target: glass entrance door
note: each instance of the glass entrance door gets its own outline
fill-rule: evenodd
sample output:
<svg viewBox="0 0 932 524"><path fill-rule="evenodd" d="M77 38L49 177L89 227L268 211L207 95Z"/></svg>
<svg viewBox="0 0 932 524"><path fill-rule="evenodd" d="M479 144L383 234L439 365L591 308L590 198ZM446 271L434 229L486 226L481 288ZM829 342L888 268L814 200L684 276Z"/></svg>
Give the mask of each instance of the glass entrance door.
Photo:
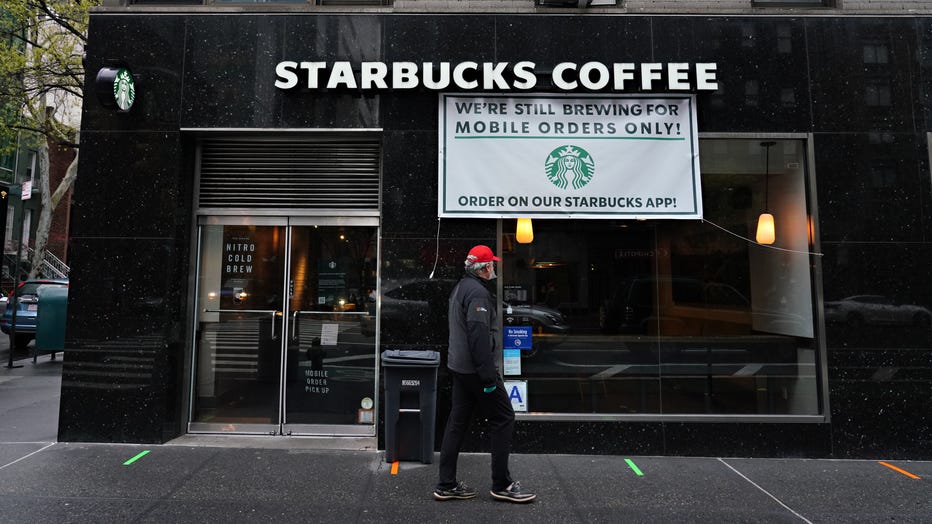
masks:
<svg viewBox="0 0 932 524"><path fill-rule="evenodd" d="M377 283L377 219L203 217L200 228L197 309L191 431L270 434L373 435L376 356L374 332L362 329L370 317L366 314L367 299Z"/></svg>
<svg viewBox="0 0 932 524"><path fill-rule="evenodd" d="M375 333L363 330L365 320L372 318L367 314L368 298L376 290L377 252L377 231L375 226L309 225L293 225L290 238L288 322L283 434L374 434L374 412L376 364Z"/></svg>

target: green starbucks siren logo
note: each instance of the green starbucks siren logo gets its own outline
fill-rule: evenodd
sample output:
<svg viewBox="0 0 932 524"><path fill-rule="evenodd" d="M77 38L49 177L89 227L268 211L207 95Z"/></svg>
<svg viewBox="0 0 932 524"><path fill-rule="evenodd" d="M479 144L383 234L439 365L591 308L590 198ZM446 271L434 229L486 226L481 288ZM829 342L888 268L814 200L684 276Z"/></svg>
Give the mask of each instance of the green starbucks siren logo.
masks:
<svg viewBox="0 0 932 524"><path fill-rule="evenodd" d="M551 151L545 163L545 172L549 181L561 189L566 189L571 185L573 189L579 189L588 184L591 180L595 172L595 165L594 161L587 151L579 147L571 145L565 145Z"/></svg>
<svg viewBox="0 0 932 524"><path fill-rule="evenodd" d="M113 83L113 90L114 98L118 107L123 111L128 111L131 107L135 98L135 86L133 77L129 70L125 69L119 69Z"/></svg>

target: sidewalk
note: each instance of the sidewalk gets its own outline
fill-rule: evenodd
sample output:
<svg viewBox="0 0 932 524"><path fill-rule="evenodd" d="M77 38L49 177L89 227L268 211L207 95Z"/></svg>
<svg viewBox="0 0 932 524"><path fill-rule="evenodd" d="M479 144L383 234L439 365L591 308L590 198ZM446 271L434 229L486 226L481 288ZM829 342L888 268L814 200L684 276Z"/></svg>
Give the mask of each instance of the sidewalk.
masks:
<svg viewBox="0 0 932 524"><path fill-rule="evenodd" d="M0 350L2 357L0 361L0 443L15 442L53 442L57 440L57 430L61 383L62 355L58 352L56 360L51 361L49 354L37 356L37 363L33 365L32 358L26 358L27 354L21 351L16 351L14 365L20 367L8 368L9 360L8 343L4 343ZM0 340L7 341L6 336L0 336ZM2 459L2 447L0 447L0 459ZM0 466L5 463L0 460Z"/></svg>
<svg viewBox="0 0 932 524"><path fill-rule="evenodd" d="M163 445L56 443L46 424L30 429L16 420L26 412L57 413L57 395L53 400L55 363L44 357L35 365L23 360L24 368L0 371L0 523L119 522L187 523L248 522L403 522L413 524L428 522L613 522L762 522L847 522L932 523L932 462L892 462L904 473L870 460L834 460L551 455L512 455L511 470L526 490L537 492L539 500L523 506L490 499L488 454L463 454L460 461L460 478L481 491L474 500L437 502L430 497L438 466L403 461L394 474L381 451L321 449L322 440L306 438L214 438L194 447L190 438ZM32 393L11 393L23 387Z"/></svg>
<svg viewBox="0 0 932 524"><path fill-rule="evenodd" d="M514 455L511 468L526 488L539 494L538 500L525 506L494 501L487 495L488 457L479 453L461 456L461 477L482 490L477 500L437 502L429 496L436 476L436 466L405 462L394 475L379 452L318 450L34 443L0 444L0 522L79 522L409 522L768 522L932 522L932 462L897 464L920 478L915 480L872 461L855 461L629 457L641 473L637 474L622 456Z"/></svg>

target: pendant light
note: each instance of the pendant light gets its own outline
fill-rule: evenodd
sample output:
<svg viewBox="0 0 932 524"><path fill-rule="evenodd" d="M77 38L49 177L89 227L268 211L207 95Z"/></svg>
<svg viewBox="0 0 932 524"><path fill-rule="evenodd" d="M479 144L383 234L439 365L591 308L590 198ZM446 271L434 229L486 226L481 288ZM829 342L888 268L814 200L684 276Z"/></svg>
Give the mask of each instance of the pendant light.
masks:
<svg viewBox="0 0 932 524"><path fill-rule="evenodd" d="M756 234L756 241L760 244L764 244L769 245L774 243L775 239L775 234L774 217L769 211L769 149L777 143L774 141L766 141L759 144L765 148L765 193L764 212L759 216Z"/></svg>
<svg viewBox="0 0 932 524"><path fill-rule="evenodd" d="M524 244L531 243L534 237L532 222L530 218L517 218L516 238L517 242Z"/></svg>
<svg viewBox="0 0 932 524"><path fill-rule="evenodd" d="M775 239L775 231L773 214L768 213L761 213L759 216L756 234L756 241L760 244L770 245L774 243Z"/></svg>

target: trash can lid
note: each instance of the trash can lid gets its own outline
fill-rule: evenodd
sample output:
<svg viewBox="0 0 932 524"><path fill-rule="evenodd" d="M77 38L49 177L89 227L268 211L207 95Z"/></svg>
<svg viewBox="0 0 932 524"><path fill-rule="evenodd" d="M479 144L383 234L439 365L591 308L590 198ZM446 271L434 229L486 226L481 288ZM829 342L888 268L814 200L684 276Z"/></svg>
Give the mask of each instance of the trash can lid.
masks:
<svg viewBox="0 0 932 524"><path fill-rule="evenodd" d="M439 365L440 359L440 352L429 350L387 350L382 352L381 359L383 364L387 364L407 366L435 366Z"/></svg>

